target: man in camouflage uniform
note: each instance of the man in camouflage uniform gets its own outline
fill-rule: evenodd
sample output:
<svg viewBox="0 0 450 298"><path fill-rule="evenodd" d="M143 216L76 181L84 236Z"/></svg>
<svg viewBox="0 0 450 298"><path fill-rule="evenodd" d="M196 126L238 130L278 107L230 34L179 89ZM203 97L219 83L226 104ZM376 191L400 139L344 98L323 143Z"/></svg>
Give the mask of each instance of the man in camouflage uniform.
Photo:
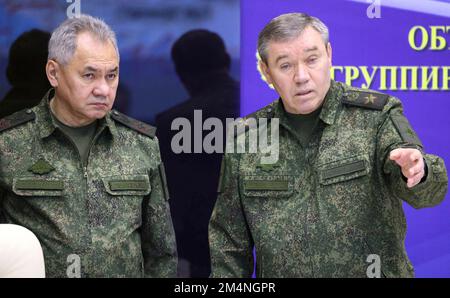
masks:
<svg viewBox="0 0 450 298"><path fill-rule="evenodd" d="M213 277L250 277L253 271L253 246L256 251L256 275L260 277L411 277L415 274L404 247L406 224L402 206L402 200L417 208L433 206L443 201L447 188L447 175L443 160L436 156L424 153L422 145L402 113L401 102L396 98L372 91L356 89L330 79L331 49L326 26L319 20L304 14L293 13L280 16L271 21L259 35L258 51L261 58L260 67L268 83L273 85L281 99L252 114L249 118L279 119L279 160L273 164L261 163L262 154L225 154L218 199L211 219L209 232ZM251 127L245 133L247 138L255 127Z"/></svg>
<svg viewBox="0 0 450 298"><path fill-rule="evenodd" d="M79 18L66 20L53 32L49 45L49 58L46 68L48 78L53 87L37 107L19 112L0 120L0 222L18 224L31 230L37 237L43 247L47 277L172 277L176 275L176 245L170 214L164 173L154 128L115 111L110 111L114 101L119 78L119 54L114 33L103 21L82 14Z"/></svg>

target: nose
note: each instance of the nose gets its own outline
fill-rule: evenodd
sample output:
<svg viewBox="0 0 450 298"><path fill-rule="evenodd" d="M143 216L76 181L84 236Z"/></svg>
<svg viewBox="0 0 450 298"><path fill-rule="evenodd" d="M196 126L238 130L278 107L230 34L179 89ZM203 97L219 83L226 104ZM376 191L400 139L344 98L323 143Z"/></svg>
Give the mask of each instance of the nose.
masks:
<svg viewBox="0 0 450 298"><path fill-rule="evenodd" d="M97 97L102 97L107 98L107 97L109 93L110 87L106 81L105 78L103 78L99 80L93 90L93 95Z"/></svg>
<svg viewBox="0 0 450 298"><path fill-rule="evenodd" d="M294 75L294 79L295 83L300 84L304 84L308 82L310 78L309 73L305 68L304 66L300 65L299 64L296 68L296 70Z"/></svg>

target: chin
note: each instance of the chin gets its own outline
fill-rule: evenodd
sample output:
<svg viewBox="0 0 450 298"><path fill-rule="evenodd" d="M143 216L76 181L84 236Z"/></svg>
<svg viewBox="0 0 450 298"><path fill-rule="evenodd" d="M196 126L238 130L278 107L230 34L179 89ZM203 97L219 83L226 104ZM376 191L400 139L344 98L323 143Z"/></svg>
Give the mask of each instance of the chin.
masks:
<svg viewBox="0 0 450 298"><path fill-rule="evenodd" d="M298 101L294 110L299 114L308 114L313 112L318 108L315 101L313 100L307 100L305 101Z"/></svg>
<svg viewBox="0 0 450 298"><path fill-rule="evenodd" d="M105 117L107 113L107 111L98 111L91 113L89 116L89 118L94 120L101 119Z"/></svg>

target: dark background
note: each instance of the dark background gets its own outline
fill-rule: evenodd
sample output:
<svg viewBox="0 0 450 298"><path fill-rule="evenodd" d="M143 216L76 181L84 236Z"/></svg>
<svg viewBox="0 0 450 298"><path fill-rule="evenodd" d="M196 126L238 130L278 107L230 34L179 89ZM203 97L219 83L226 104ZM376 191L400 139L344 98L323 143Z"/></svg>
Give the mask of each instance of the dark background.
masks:
<svg viewBox="0 0 450 298"><path fill-rule="evenodd" d="M218 33L223 39L232 58L231 72L234 78L239 80L240 38L239 39L240 19L239 0L153 0L149 1L137 0L80 0L81 12L101 18L116 32L121 56L120 67L120 80L130 91L131 106L126 114L154 125L154 116L189 97L176 75L170 56L170 49L175 40L188 30L202 28ZM0 0L0 101L10 88L5 74L9 48L14 40L23 32L35 28L51 32L57 25L67 18L66 11L71 4L63 0Z"/></svg>

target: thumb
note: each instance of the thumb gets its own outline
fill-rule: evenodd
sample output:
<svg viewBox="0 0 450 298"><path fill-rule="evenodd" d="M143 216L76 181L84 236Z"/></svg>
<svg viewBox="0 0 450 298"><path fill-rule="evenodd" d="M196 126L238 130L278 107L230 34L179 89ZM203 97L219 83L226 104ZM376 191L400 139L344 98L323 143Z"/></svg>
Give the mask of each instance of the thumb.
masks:
<svg viewBox="0 0 450 298"><path fill-rule="evenodd" d="M389 158L392 160L396 160L400 158L401 157L401 153L400 149L393 149L395 150L391 151Z"/></svg>

